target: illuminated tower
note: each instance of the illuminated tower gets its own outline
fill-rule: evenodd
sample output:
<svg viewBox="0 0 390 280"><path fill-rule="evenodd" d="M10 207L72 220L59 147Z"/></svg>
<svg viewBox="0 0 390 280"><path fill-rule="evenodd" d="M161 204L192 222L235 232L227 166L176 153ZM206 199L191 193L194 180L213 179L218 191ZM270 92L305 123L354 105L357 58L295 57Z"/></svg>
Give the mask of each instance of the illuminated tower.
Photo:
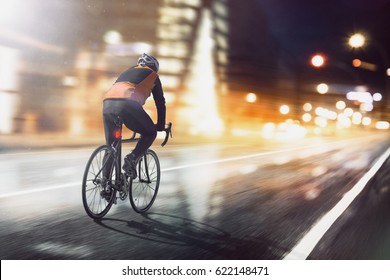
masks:
<svg viewBox="0 0 390 280"><path fill-rule="evenodd" d="M167 103L171 107L169 111L173 111L175 121L179 130L183 133L216 135L220 134L224 128L219 115L218 99L226 90L226 70L228 45L227 41L228 29L227 24L228 14L226 4L228 0L163 0L161 6L159 24L157 31L157 54L161 64L160 76L166 93Z"/></svg>

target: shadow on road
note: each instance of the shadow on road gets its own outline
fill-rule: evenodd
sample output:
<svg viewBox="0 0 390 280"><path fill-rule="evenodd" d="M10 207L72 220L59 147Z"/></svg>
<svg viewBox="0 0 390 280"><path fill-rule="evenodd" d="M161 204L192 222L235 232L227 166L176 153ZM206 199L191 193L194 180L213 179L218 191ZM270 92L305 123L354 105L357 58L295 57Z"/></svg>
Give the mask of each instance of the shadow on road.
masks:
<svg viewBox="0 0 390 280"><path fill-rule="evenodd" d="M184 258L191 259L271 259L279 259L281 252L285 252L285 248L280 248L272 241L264 239L252 238L237 238L233 237L227 232L208 224L177 216L160 213L148 213L143 215L142 221L106 218L99 220L95 220L96 223L106 228L121 234L134 238L134 237L149 241L156 242L170 246L189 247L199 249L203 252L201 255L191 255ZM184 259L183 256L176 256L177 259ZM277 255L275 253L279 251Z"/></svg>

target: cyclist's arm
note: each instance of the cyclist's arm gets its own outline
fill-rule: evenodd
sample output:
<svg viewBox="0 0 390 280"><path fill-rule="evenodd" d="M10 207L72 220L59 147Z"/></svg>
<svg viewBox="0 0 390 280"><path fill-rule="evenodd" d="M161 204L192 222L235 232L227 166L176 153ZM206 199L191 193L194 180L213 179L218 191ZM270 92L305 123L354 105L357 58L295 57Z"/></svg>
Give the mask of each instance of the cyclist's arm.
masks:
<svg viewBox="0 0 390 280"><path fill-rule="evenodd" d="M156 104L157 112L157 130L159 131L163 131L165 127L166 117L166 111L165 100L161 83L159 77L157 77L155 83L155 85L152 91L153 96L155 104Z"/></svg>

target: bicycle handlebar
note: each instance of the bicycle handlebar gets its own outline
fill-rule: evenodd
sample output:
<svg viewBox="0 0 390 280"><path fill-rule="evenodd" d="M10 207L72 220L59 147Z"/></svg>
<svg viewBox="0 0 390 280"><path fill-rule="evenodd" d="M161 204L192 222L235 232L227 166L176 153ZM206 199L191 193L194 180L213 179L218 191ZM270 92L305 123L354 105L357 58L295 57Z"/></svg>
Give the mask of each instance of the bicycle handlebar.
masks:
<svg viewBox="0 0 390 280"><path fill-rule="evenodd" d="M162 147L165 146L168 140L169 136L172 138L172 132L171 127L172 129L172 124L170 121L167 125L167 126L164 130L166 134L165 138L162 144L161 145Z"/></svg>
<svg viewBox="0 0 390 280"><path fill-rule="evenodd" d="M169 135L172 139L172 132L171 127L172 129L172 124L170 121L167 125L167 126L163 131L166 133L165 138L161 145L162 147L165 146L168 141ZM137 132L133 132L132 136L131 137L126 139L122 139L122 143L130 143L135 142L139 140L140 139L136 137Z"/></svg>

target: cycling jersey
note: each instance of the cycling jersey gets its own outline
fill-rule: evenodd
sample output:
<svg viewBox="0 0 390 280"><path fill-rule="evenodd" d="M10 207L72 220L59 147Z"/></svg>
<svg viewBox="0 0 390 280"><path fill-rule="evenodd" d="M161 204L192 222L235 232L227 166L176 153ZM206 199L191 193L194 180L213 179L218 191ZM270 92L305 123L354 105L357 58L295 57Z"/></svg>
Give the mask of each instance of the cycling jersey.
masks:
<svg viewBox="0 0 390 280"><path fill-rule="evenodd" d="M120 99L137 101L136 102L143 106L152 93L157 109L157 119L158 121L157 126L161 128L165 126L165 114L166 116L165 99L163 93L161 82L157 73L147 66L136 66L128 69L121 74L110 89L104 96L104 100L116 100Z"/></svg>
<svg viewBox="0 0 390 280"><path fill-rule="evenodd" d="M127 99L134 100L144 106L146 100L149 96L155 84L154 84L157 77L157 73L152 70L148 67L136 66L138 67L131 68L122 73L111 88L105 95L104 99Z"/></svg>

